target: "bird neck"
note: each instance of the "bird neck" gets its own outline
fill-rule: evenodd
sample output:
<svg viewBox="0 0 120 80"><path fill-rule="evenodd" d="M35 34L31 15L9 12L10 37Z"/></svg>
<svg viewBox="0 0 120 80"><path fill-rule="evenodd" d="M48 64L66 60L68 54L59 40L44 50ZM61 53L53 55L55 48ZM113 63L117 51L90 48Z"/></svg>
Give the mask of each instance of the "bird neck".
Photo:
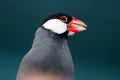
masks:
<svg viewBox="0 0 120 80"><path fill-rule="evenodd" d="M60 44L62 43L66 43L67 42L67 38L69 37L65 36L67 33L59 34L54 33L48 30L43 27L39 27L41 28L38 28L35 34L35 36L32 47L37 47L38 46L39 48L40 45L44 45L44 43L49 42L49 43L54 42L56 42Z"/></svg>

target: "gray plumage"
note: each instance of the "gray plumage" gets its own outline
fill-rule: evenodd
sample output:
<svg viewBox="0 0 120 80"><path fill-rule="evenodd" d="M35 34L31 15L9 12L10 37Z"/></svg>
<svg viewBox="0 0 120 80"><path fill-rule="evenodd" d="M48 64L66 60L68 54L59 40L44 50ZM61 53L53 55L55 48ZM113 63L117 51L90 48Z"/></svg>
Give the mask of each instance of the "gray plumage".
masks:
<svg viewBox="0 0 120 80"><path fill-rule="evenodd" d="M34 41L33 42L32 48L30 50L24 57L20 65L18 73L18 76L22 73L28 72L35 69L37 70L41 70L46 73L51 71L52 72L57 73L55 74L59 74L64 77L65 80L74 80L74 68L72 58L68 47L67 40L66 38L63 38L57 34L47 30L42 27L40 27L36 32Z"/></svg>

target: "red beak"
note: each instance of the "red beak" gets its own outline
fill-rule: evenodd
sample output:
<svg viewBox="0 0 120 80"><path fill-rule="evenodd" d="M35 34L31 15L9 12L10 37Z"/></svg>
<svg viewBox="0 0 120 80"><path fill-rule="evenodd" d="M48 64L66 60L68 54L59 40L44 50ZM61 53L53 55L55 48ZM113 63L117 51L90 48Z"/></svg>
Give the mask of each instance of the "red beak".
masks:
<svg viewBox="0 0 120 80"><path fill-rule="evenodd" d="M67 30L71 32L75 32L76 33L81 31L86 30L87 25L85 23L74 17L72 17L72 21L68 24L68 26Z"/></svg>

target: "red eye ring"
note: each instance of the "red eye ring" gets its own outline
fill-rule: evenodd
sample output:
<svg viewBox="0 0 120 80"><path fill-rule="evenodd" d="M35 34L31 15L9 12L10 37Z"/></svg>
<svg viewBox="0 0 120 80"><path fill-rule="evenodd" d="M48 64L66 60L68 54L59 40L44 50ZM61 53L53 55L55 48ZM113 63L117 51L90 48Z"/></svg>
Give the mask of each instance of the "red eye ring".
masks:
<svg viewBox="0 0 120 80"><path fill-rule="evenodd" d="M69 19L65 16L61 16L59 19L64 22L67 22L68 20Z"/></svg>

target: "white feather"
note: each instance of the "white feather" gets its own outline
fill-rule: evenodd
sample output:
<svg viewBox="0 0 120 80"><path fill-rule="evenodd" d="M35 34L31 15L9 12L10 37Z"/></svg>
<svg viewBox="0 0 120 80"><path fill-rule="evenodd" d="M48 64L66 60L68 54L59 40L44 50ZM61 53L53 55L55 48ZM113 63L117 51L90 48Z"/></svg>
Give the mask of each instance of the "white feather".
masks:
<svg viewBox="0 0 120 80"><path fill-rule="evenodd" d="M75 34L75 32L73 32L69 31L68 34L68 36L71 36Z"/></svg>
<svg viewBox="0 0 120 80"><path fill-rule="evenodd" d="M54 32L54 33L61 34L67 31L67 24L62 22L63 21L61 21L57 19L51 19L49 20L43 24L43 27Z"/></svg>

